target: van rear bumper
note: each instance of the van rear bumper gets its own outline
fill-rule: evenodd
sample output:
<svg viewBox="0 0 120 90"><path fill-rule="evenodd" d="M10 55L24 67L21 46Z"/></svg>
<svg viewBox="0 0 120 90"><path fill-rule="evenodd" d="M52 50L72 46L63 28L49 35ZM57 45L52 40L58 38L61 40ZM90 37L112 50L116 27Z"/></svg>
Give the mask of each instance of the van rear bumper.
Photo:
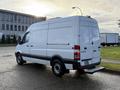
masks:
<svg viewBox="0 0 120 90"><path fill-rule="evenodd" d="M104 67L98 66L100 67L96 67L89 69L84 69L85 72L91 74L95 73L96 72L100 71L104 69Z"/></svg>
<svg viewBox="0 0 120 90"><path fill-rule="evenodd" d="M96 62L98 63L88 64L90 65L81 66L82 69L88 69L100 64L100 62Z"/></svg>
<svg viewBox="0 0 120 90"><path fill-rule="evenodd" d="M66 59L68 60L64 59L65 62L64 63L68 64L72 64L73 70L80 69L89 69L95 67L95 66L100 64L101 62L101 57L100 60L98 62L89 64L89 63L85 65L81 65L81 60L76 61L78 60L72 60ZM91 60L93 59L89 59L87 60ZM66 63L66 61L67 61L67 62Z"/></svg>
<svg viewBox="0 0 120 90"><path fill-rule="evenodd" d="M100 64L100 62L95 63L83 66L80 65L80 63L76 62L73 63L73 67L74 71L76 69L89 69L95 66Z"/></svg>

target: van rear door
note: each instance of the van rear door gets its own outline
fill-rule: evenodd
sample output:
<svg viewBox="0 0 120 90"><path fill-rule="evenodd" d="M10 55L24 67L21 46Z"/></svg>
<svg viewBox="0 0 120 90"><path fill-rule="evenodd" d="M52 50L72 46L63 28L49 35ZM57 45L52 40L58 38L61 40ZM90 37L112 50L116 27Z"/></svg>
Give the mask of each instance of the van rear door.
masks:
<svg viewBox="0 0 120 90"><path fill-rule="evenodd" d="M90 31L87 27L83 26L81 26L80 29L80 34L81 32L80 37L80 42L81 40L80 45L80 56L82 61L86 60L87 59L91 59L92 57L92 46L90 40Z"/></svg>
<svg viewBox="0 0 120 90"><path fill-rule="evenodd" d="M90 31L91 29L90 37L90 41L92 45L92 50L93 48L92 53L92 58L96 58L100 57L100 40L99 31L97 27L91 27Z"/></svg>
<svg viewBox="0 0 120 90"><path fill-rule="evenodd" d="M99 36L99 32L98 28L97 23L94 19L88 18L84 18L80 20L80 51L81 59L80 63L81 61L81 66L84 66L94 64L99 62L100 60L99 45L100 47Z"/></svg>

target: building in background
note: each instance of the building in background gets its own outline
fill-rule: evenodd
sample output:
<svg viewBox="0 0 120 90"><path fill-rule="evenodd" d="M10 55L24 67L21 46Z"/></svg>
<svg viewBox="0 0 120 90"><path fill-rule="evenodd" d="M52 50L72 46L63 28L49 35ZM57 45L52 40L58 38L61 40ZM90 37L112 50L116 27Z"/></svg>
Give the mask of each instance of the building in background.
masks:
<svg viewBox="0 0 120 90"><path fill-rule="evenodd" d="M8 37L13 38L15 34L16 37L21 36L22 36L27 29L31 24L39 21L43 21L46 20L46 17L36 17L32 15L21 13L12 11L4 10L0 9L0 33L4 33L2 34L6 36L4 37Z"/></svg>
<svg viewBox="0 0 120 90"><path fill-rule="evenodd" d="M114 45L118 45L119 43L119 33L101 33L100 35L101 43L102 46L108 45L106 46Z"/></svg>

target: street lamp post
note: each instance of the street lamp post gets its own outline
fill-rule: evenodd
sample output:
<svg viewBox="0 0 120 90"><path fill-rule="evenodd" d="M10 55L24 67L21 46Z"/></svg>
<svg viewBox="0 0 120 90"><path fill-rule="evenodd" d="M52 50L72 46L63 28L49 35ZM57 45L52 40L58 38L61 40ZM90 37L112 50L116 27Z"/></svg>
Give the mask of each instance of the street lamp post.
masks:
<svg viewBox="0 0 120 90"><path fill-rule="evenodd" d="M72 7L72 9L76 9L75 8L79 9L79 10L81 14L82 17L83 15L81 8L77 7Z"/></svg>
<svg viewBox="0 0 120 90"><path fill-rule="evenodd" d="M120 29L120 18L118 21L118 26Z"/></svg>

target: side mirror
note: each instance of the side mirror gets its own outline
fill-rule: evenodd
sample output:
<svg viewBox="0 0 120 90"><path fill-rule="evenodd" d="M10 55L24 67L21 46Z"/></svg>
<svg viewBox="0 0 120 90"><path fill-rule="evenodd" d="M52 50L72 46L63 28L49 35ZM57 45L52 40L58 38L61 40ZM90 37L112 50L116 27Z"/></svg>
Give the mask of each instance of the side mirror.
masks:
<svg viewBox="0 0 120 90"><path fill-rule="evenodd" d="M17 43L20 44L21 44L21 37L18 37Z"/></svg>

